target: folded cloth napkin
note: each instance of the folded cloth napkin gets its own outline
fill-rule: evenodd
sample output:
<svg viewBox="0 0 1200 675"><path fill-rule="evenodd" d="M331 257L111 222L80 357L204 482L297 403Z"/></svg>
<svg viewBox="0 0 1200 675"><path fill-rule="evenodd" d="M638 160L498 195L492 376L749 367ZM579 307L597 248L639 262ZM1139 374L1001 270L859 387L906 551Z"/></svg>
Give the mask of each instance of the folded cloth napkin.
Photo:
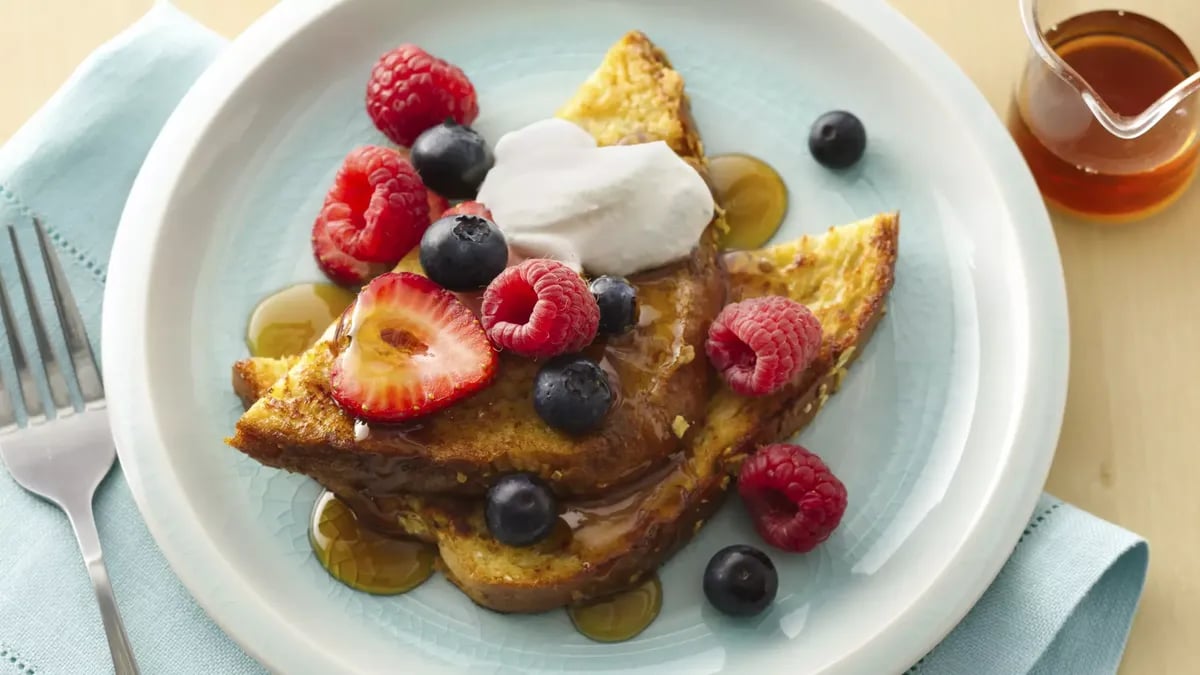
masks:
<svg viewBox="0 0 1200 675"><path fill-rule="evenodd" d="M0 151L0 223L28 228L35 214L48 224L93 338L98 336L102 290L114 229L134 177L157 132L187 88L222 48L220 38L164 3L89 58L54 97ZM977 605L944 642L909 671L922 674L1103 673L1116 671L1142 587L1148 560L1148 547L1138 536L1045 495L1009 562ZM0 472L0 675L26 675L112 672L96 603L67 521L55 508L22 491L4 471ZM97 521L115 591L143 673L258 673L263 671L209 620L172 573L141 520L122 476L116 470L101 486L96 501ZM12 278L11 259L0 257L0 274Z"/></svg>

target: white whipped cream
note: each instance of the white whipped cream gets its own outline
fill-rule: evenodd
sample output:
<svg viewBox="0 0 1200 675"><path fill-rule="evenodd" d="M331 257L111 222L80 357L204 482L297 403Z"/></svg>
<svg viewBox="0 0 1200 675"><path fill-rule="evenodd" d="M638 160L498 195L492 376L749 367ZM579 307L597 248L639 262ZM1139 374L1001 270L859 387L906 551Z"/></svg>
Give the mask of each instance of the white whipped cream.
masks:
<svg viewBox="0 0 1200 675"><path fill-rule="evenodd" d="M477 199L489 208L513 252L520 256L551 258L592 274L628 275L682 259L690 253L713 216L715 200L701 176L664 142L598 147L591 134L565 119L546 119L505 135L494 146L495 164L481 186Z"/></svg>
<svg viewBox="0 0 1200 675"><path fill-rule="evenodd" d="M370 435L370 428L367 422L357 418L354 422L354 438L356 442L361 442L367 439Z"/></svg>

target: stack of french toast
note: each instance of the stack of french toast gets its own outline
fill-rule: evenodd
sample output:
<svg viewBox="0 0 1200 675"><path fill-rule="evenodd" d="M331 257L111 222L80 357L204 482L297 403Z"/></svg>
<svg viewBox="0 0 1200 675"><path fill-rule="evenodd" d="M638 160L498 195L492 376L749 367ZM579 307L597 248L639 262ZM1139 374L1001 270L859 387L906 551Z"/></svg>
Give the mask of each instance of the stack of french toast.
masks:
<svg viewBox="0 0 1200 675"><path fill-rule="evenodd" d="M624 335L599 340L586 350L610 372L615 391L614 408L597 431L574 436L552 429L537 416L531 395L537 362L504 352L491 385L447 408L400 426L374 425L365 437L330 395L329 372L336 353L328 335L297 358L247 358L233 365L233 385L247 406L228 444L266 465L308 475L348 504L361 520L383 533L435 543L443 573L477 604L503 612L538 612L621 591L652 573L701 529L735 480L742 460L762 445L786 440L808 424L838 387L883 314L897 253L898 217L888 213L759 250L721 252L719 242L727 225L720 208L688 259L632 278L645 319ZM705 176L707 162L681 78L662 51L640 33L632 32L611 48L600 67L556 114L590 132L600 145L661 140ZM749 397L736 394L716 375L705 356L704 341L710 324L725 304L767 295L782 295L807 307L820 321L822 337L816 358L802 374L772 395ZM514 472L529 472L551 487L561 506L559 529L532 546L513 547L491 536L484 519L484 495L497 478ZM418 257L410 255L396 269L421 274Z"/></svg>

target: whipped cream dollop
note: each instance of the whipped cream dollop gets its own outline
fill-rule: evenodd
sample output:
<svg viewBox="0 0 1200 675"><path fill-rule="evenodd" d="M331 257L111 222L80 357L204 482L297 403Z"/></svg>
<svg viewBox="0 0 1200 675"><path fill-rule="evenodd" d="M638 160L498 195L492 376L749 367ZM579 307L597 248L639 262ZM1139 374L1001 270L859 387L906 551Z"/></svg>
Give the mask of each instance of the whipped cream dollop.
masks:
<svg viewBox="0 0 1200 675"><path fill-rule="evenodd" d="M502 136L494 148L495 163L480 188L477 199L489 208L513 252L519 256L551 258L592 274L629 275L683 259L690 253L713 216L715 200L702 177L664 142L599 147L590 133L568 121L548 118Z"/></svg>

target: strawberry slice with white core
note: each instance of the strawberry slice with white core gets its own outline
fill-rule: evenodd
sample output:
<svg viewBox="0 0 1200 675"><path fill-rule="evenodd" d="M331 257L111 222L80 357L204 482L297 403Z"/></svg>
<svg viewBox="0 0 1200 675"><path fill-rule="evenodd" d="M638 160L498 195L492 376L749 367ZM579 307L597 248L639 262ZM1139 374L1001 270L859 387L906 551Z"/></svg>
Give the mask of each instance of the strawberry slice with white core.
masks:
<svg viewBox="0 0 1200 675"><path fill-rule="evenodd" d="M331 370L331 394L348 414L366 422L387 423L401 422L435 412L483 388L495 377L498 357L476 316L454 295L424 277L409 273L385 273L372 280L360 293L350 315L349 324L336 341L341 350Z"/></svg>

